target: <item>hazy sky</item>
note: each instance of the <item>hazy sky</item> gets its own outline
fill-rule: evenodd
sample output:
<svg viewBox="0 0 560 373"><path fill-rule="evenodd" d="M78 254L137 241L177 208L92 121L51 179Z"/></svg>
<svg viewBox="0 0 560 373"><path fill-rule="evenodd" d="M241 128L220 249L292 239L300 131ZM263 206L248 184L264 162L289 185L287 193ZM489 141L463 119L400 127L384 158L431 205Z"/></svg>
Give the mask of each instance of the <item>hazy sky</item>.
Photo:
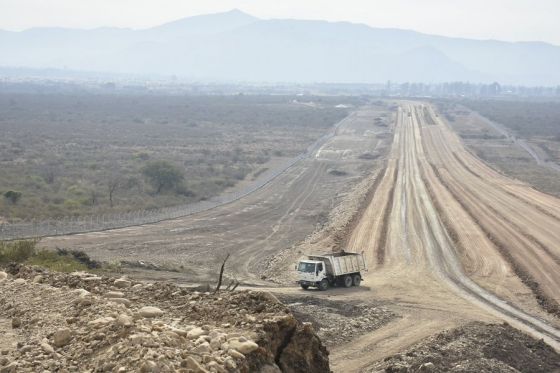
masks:
<svg viewBox="0 0 560 373"><path fill-rule="evenodd" d="M541 40L560 45L560 0L0 0L0 29L17 30L40 26L57 26L81 28L91 28L103 26L142 28L153 26L187 16L224 11L236 8L262 18L282 18L321 19L333 21L347 21L363 23L376 27L389 27L410 29L434 34L484 39L496 39L512 41L527 40Z"/></svg>

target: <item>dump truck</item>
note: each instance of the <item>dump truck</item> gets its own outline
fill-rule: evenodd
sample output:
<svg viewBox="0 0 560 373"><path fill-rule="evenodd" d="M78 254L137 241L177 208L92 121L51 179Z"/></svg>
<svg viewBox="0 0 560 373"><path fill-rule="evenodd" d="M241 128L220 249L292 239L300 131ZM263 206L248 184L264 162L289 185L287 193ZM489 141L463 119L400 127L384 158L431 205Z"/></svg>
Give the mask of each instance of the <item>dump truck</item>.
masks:
<svg viewBox="0 0 560 373"><path fill-rule="evenodd" d="M308 255L298 261L296 268L298 275L298 283L305 291L310 287L316 287L320 290L326 290L332 286L342 286L344 287L359 286L362 280L362 272L367 270L365 261L363 254L343 251L332 253Z"/></svg>

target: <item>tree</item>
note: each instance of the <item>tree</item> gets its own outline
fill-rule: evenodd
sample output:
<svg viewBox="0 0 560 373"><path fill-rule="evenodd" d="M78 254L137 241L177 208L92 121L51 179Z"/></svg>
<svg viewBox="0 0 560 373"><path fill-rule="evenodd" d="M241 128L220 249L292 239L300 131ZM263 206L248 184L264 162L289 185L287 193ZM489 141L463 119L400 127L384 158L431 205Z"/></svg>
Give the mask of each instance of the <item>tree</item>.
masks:
<svg viewBox="0 0 560 373"><path fill-rule="evenodd" d="M15 204L19 201L22 195L22 193L17 191L10 190L4 193L4 197L12 203Z"/></svg>
<svg viewBox="0 0 560 373"><path fill-rule="evenodd" d="M88 201L91 206L95 206L97 203L98 197L98 193L94 186L89 192L90 196L89 201Z"/></svg>
<svg viewBox="0 0 560 373"><path fill-rule="evenodd" d="M159 161L153 161L144 166L142 170L143 175L144 175L156 190L158 194L162 191L172 189L180 185L184 178L183 171L168 161L161 160Z"/></svg>
<svg viewBox="0 0 560 373"><path fill-rule="evenodd" d="M113 200L114 195L117 190L117 189L121 188L124 182L122 177L118 174L111 174L108 179L107 182L107 188L110 205L111 209L114 205L114 198Z"/></svg>

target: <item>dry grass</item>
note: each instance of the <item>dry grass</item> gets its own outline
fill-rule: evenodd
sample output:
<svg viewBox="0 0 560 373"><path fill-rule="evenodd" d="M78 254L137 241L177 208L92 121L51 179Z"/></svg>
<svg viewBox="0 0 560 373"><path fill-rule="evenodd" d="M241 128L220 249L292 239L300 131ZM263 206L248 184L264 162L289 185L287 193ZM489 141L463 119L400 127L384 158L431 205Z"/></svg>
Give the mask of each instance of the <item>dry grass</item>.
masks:
<svg viewBox="0 0 560 373"><path fill-rule="evenodd" d="M560 173L547 167L541 166L522 148L493 128L486 122L466 108L452 103L439 104L439 108L446 117L448 122L470 150L491 166L508 176L526 182L539 190L553 195L560 196ZM560 160L560 143L554 135L556 122L560 132L560 124L547 116L543 119L539 114L530 120L525 114L522 118L528 122L521 133L544 159L551 159ZM492 102L488 107L496 107L503 105L511 109L514 105L507 103L501 103ZM519 107L524 108L533 105L541 106L536 103L527 103ZM510 115L498 116L505 122ZM536 122L546 120L546 124L540 125ZM542 133L549 134L543 138ZM484 106L481 102L477 106ZM535 113L535 109L528 112ZM510 130L514 129L513 124ZM546 151L541 148L545 147Z"/></svg>

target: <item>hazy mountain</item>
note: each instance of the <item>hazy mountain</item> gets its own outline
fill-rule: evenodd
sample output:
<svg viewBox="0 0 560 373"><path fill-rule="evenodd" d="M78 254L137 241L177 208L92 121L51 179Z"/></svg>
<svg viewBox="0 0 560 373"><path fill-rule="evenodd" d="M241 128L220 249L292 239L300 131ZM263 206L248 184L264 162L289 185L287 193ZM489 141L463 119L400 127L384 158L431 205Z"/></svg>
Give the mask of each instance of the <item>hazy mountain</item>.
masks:
<svg viewBox="0 0 560 373"><path fill-rule="evenodd" d="M365 83L392 81L417 81L432 82L445 81L498 82L529 85L543 85L560 84L560 47L540 42L525 42L515 43L461 39L428 35L406 30L372 28L364 25L341 22L290 20L262 20L235 10L224 13L186 18L145 30L106 28L83 30L55 28L40 28L17 32L0 31L0 66L10 67L55 68L122 73L173 74L192 79L207 80L288 82L342 82Z"/></svg>

